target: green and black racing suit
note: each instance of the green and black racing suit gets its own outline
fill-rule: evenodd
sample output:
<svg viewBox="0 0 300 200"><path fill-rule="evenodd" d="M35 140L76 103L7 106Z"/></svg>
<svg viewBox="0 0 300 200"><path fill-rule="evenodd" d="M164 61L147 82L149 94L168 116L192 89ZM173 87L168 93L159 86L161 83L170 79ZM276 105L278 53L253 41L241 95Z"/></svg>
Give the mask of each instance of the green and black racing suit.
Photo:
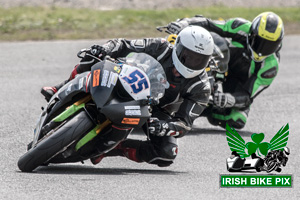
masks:
<svg viewBox="0 0 300 200"><path fill-rule="evenodd" d="M275 78L278 72L279 56L279 52L270 55L261 62L254 62L250 56L250 52L247 47L247 39L251 26L251 22L241 18L234 18L226 21L222 20L214 21L202 16L196 15L195 17L189 18L184 18L176 22L186 25L197 25L205 28L209 31L214 32L223 37L230 39L230 58L228 66L228 76L223 86L224 93L231 93L235 98L235 103L232 108L220 109L212 109L205 112L210 122L215 125L219 125L225 127L226 123L235 128L242 128L245 126L250 108L250 106L255 98L265 89L269 87Z"/></svg>

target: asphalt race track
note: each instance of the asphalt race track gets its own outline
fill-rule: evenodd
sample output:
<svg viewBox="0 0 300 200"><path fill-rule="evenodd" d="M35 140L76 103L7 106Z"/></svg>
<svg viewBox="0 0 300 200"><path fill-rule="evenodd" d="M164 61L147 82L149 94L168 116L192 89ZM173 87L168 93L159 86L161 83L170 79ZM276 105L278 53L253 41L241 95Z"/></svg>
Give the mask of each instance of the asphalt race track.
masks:
<svg viewBox="0 0 300 200"><path fill-rule="evenodd" d="M121 157L113 158L105 158L96 167L87 160L84 165L80 163L59 165L51 165L47 167L41 167L32 173L21 173L17 166L18 159L25 151L27 143L31 141L33 134L33 129L41 109L46 103L40 93L40 87L45 86L50 86L67 79L72 69L79 60L76 56L79 49L89 47L98 41L61 41L0 43L0 84L1 90L0 97L0 199L73 199L194 199L300 199L299 145L300 141L300 88L299 84L300 76L300 36L286 36L281 55L281 62L279 74L272 85L257 98L252 106L246 127L238 133L248 142L252 133L265 133L265 141L269 142L281 127L289 122L290 130L288 145L292 151L287 165L280 174L293 174L293 188L220 188L220 174L229 174L226 169L225 160L231 153L227 143L224 130L220 128L209 125L206 119L197 119L194 125L194 129L190 134L179 140L179 152L174 164L166 168L161 168L144 163L135 163ZM143 135L136 132L130 137L145 139ZM266 172L256 173L251 174L263 174ZM99 41L100 45L105 41Z"/></svg>

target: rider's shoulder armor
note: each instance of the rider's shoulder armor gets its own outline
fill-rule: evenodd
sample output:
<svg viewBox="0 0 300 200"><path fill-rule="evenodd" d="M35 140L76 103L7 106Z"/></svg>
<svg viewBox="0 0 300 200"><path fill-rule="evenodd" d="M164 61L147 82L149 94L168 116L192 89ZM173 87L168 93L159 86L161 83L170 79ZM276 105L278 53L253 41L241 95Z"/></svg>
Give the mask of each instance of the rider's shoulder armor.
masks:
<svg viewBox="0 0 300 200"><path fill-rule="evenodd" d="M217 29L217 33L221 35L223 37L227 37L232 39L232 44L235 46L243 48L246 44L247 37L249 33L251 25L251 22L246 20L242 18L233 18L226 21L223 22L225 23L216 23L215 21L214 25L220 29Z"/></svg>
<svg viewBox="0 0 300 200"><path fill-rule="evenodd" d="M192 79L190 79L185 88L185 95L190 96L187 98L190 98L194 100L198 103L203 104L207 104L209 100L209 96L211 92L211 89L207 73L205 71L198 76Z"/></svg>
<svg viewBox="0 0 300 200"><path fill-rule="evenodd" d="M250 32L251 22L242 18L232 18L234 19L230 19L225 22L225 26L224 26L223 30L228 32L230 33L234 33L246 35Z"/></svg>
<svg viewBox="0 0 300 200"><path fill-rule="evenodd" d="M236 18L232 21L231 26L231 27L233 30L238 28L242 26L242 25L246 25L244 26L248 27L247 23L249 23L249 21L242 18ZM247 30L249 29L244 29Z"/></svg>
<svg viewBox="0 0 300 200"><path fill-rule="evenodd" d="M275 55L273 54L269 56L264 60L263 65L261 69L258 74L262 79L273 79L277 75L278 69L278 61Z"/></svg>

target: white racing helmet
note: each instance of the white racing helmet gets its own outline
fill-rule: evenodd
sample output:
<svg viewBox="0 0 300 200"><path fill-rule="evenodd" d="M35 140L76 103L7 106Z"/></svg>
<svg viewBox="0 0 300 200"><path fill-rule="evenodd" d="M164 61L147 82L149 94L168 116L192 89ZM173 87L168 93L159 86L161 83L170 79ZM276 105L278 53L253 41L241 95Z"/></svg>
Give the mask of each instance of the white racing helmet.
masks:
<svg viewBox="0 0 300 200"><path fill-rule="evenodd" d="M181 31L178 35L175 42L173 50L172 55L173 62L175 67L180 74L187 79L195 77L201 73L205 68L207 66L213 52L214 46L213 38L209 32L205 29L199 26L188 26Z"/></svg>

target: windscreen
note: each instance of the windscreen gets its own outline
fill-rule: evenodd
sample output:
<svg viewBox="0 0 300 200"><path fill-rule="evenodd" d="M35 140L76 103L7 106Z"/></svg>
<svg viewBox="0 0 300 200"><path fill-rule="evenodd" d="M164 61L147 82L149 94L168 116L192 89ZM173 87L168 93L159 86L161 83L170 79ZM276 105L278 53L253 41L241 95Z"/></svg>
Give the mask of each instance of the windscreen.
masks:
<svg viewBox="0 0 300 200"><path fill-rule="evenodd" d="M167 88L168 88L168 84L165 73L162 66L161 65L158 61L149 55L148 55L144 53L130 53L126 58L126 63L132 66L134 66L144 71L148 77L150 82L150 96L154 98L160 99L164 95L166 87Z"/></svg>

